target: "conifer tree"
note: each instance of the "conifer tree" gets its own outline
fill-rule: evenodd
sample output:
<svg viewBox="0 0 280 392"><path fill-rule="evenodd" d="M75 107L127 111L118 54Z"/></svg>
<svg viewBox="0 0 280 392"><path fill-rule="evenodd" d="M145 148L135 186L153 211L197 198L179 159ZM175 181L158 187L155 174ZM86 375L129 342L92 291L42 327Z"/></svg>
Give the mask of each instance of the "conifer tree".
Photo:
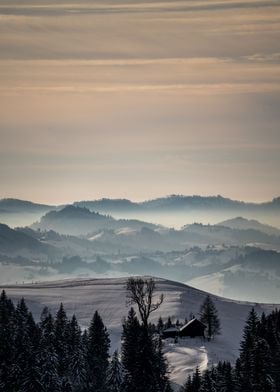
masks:
<svg viewBox="0 0 280 392"><path fill-rule="evenodd" d="M192 392L199 392L201 387L201 374L199 368L200 367L196 367L196 369L192 379Z"/></svg>
<svg viewBox="0 0 280 392"><path fill-rule="evenodd" d="M30 315L24 299L22 298L18 303L15 311L14 326L14 359L11 372L11 384L14 386L15 390L19 390L24 380L25 376L28 371L28 361L32 355L32 342L31 337L29 334L29 329L31 322L31 316Z"/></svg>
<svg viewBox="0 0 280 392"><path fill-rule="evenodd" d="M135 312L133 308L131 308L128 313L127 319L125 319L123 323L122 344L122 350L121 354L122 358L122 362L124 369L124 383L126 392L133 392L136 387L135 383L137 370L136 366L138 359L138 353L140 330L140 325Z"/></svg>
<svg viewBox="0 0 280 392"><path fill-rule="evenodd" d="M169 316L166 323L165 324L165 329L171 328L173 324L172 323L171 317Z"/></svg>
<svg viewBox="0 0 280 392"><path fill-rule="evenodd" d="M81 331L76 318L74 314L69 325L69 348L71 354L69 358L69 370L70 372L69 377L74 392L81 392L86 391L87 387L87 375L86 350L86 346L83 341Z"/></svg>
<svg viewBox="0 0 280 392"><path fill-rule="evenodd" d="M253 391L252 383L253 373L253 364L252 362L253 358L252 354L256 339L259 324L259 320L258 316L256 312L253 308L250 312L245 325L243 335L243 339L240 345L240 370L241 368L240 377L240 382L241 390L245 390L249 392Z"/></svg>
<svg viewBox="0 0 280 392"><path fill-rule="evenodd" d="M0 389L8 392L12 391L11 370L13 366L14 350L14 331L15 323L14 325L15 310L14 306L11 300L7 298L5 290L3 290L0 297Z"/></svg>
<svg viewBox="0 0 280 392"><path fill-rule="evenodd" d="M154 370L157 380L158 387L160 391L168 392L171 391L171 388L167 374L168 374L168 368L166 360L163 354L162 347L162 341L160 337L156 337L155 339L154 337L155 356L154 365Z"/></svg>
<svg viewBox="0 0 280 392"><path fill-rule="evenodd" d="M106 379L108 366L109 350L110 342L109 335L98 312L96 311L93 317L89 328L88 335L88 348L87 357L89 369L90 384L89 385L89 391L96 392L102 392L106 391Z"/></svg>
<svg viewBox="0 0 280 392"><path fill-rule="evenodd" d="M211 377L211 372L208 370L207 369L204 373L202 378L200 392L217 392L215 385L215 382L212 376Z"/></svg>
<svg viewBox="0 0 280 392"><path fill-rule="evenodd" d="M192 377L189 375L186 382L182 388L181 388L180 392L193 392L192 383Z"/></svg>
<svg viewBox="0 0 280 392"><path fill-rule="evenodd" d="M55 349L59 365L58 368L59 375L64 383L66 383L67 378L69 371L68 367L69 361L69 324L65 310L63 304L61 303L56 315L54 327L55 341Z"/></svg>
<svg viewBox="0 0 280 392"><path fill-rule="evenodd" d="M251 362L252 360L252 372L251 376L252 384L252 390L255 392L275 392L275 384L272 377L272 361L270 348L268 344L265 340L258 337L255 340L251 355L252 355Z"/></svg>
<svg viewBox="0 0 280 392"><path fill-rule="evenodd" d="M41 335L39 350L39 360L41 372L41 383L43 386L43 392L49 392L56 391L61 392L62 388L62 382L61 378L59 374L59 368L58 357L55 348L56 344L55 327L55 322L52 315L46 306L41 313L40 323Z"/></svg>
<svg viewBox="0 0 280 392"><path fill-rule="evenodd" d="M40 347L41 352L40 354L41 376L41 383L43 386L43 391L46 392L54 392L52 391L61 392L62 390L62 381L59 375L58 367L59 368L58 358L54 348L54 345L49 342L47 337L43 336Z"/></svg>
<svg viewBox="0 0 280 392"><path fill-rule="evenodd" d="M41 372L39 360L39 355L41 334L38 326L34 320L31 312L29 312L27 317L26 324L26 332L28 337L28 341L29 347L26 353L26 364L24 373L22 378L22 382L18 392L41 392L43 388L41 381Z"/></svg>
<svg viewBox="0 0 280 392"><path fill-rule="evenodd" d="M212 338L216 335L220 334L220 321L219 319L217 310L210 296L208 294L200 308L200 321L206 325L207 329L206 331L208 339Z"/></svg>
<svg viewBox="0 0 280 392"><path fill-rule="evenodd" d="M108 392L122 392L123 388L123 371L121 363L119 359L119 355L117 349L113 354L108 368L107 379L107 388Z"/></svg>
<svg viewBox="0 0 280 392"><path fill-rule="evenodd" d="M162 317L160 316L157 323L157 331L160 335L162 333L164 329L164 325Z"/></svg>

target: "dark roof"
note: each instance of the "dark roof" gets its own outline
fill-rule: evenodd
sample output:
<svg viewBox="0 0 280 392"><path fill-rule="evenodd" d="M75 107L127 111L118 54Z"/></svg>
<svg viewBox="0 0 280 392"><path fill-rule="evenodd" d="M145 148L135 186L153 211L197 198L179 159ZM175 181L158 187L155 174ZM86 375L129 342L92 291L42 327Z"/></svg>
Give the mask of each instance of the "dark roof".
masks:
<svg viewBox="0 0 280 392"><path fill-rule="evenodd" d="M180 330L176 327L170 327L168 328L163 330L163 332L177 332Z"/></svg>
<svg viewBox="0 0 280 392"><path fill-rule="evenodd" d="M180 328L180 332L182 331L189 326L194 323L198 324L196 323L198 323L204 328L206 328L206 325L201 322L201 321L196 318L194 318L191 320L186 324Z"/></svg>

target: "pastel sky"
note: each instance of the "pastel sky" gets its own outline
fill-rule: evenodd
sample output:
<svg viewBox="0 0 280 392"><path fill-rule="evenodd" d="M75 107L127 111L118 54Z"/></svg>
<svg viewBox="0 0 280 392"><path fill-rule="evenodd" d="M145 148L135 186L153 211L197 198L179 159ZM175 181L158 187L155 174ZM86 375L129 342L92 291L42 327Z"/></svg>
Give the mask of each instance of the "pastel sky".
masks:
<svg viewBox="0 0 280 392"><path fill-rule="evenodd" d="M267 200L280 195L280 0L183 0L173 1L69 0L65 2L48 0L0 0L0 197L16 197L40 202L59 203L103 197L122 197L140 200L176 193L210 195L219 194L236 199L255 201Z"/></svg>

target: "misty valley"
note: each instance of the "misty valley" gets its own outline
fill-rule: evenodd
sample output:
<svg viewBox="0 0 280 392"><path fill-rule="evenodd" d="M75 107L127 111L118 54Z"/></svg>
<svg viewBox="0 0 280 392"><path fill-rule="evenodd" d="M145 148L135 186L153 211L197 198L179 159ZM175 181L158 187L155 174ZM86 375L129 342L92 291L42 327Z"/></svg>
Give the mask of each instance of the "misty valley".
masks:
<svg viewBox="0 0 280 392"><path fill-rule="evenodd" d="M48 206L12 199L1 199L0 204L0 218L3 223L0 226L0 284L35 284L47 280L58 280L76 277L80 279L145 275L155 276L184 283L208 292L233 299L272 303L279 303L280 273L280 229L271 225L272 215L274 220L280 216L280 205L278 199L259 205L232 201L219 196L210 198L173 196L142 203L134 203L127 200L115 200L105 199L62 206ZM161 215L166 220L176 222L172 227L163 225L156 217ZM205 216L203 223L196 223L189 216ZM185 224L179 228L177 218L180 214L180 220L185 219ZM263 219L262 223L252 218L252 214ZM140 220L149 213L149 221ZM20 227L21 222L28 220L28 224ZM217 222L211 224L207 223L208 216L212 222Z"/></svg>

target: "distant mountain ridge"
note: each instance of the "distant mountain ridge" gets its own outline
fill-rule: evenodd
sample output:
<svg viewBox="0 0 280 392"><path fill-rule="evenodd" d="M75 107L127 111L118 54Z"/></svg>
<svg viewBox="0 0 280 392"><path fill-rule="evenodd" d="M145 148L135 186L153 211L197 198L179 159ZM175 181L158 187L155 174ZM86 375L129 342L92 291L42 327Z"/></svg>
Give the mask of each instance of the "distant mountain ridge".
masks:
<svg viewBox="0 0 280 392"><path fill-rule="evenodd" d="M258 221L254 219L249 220L245 218L241 217L237 217L235 218L226 220L217 224L217 226L221 226L226 227L233 229L244 230L248 230L252 229L253 230L260 231L269 235L273 235L280 236L280 230L272 226L261 223Z"/></svg>
<svg viewBox="0 0 280 392"><path fill-rule="evenodd" d="M196 196L173 195L149 200L141 202L134 202L127 199L112 199L106 198L94 200L77 201L67 206L86 208L92 212L110 216L119 219L136 219L147 222L161 224L166 226L179 228L187 223L200 222L213 224L220 221L221 222L240 216L249 219L255 219L280 228L280 197L277 197L270 201L257 203L234 200L220 196ZM33 203L26 201L14 199L2 199L0 202L0 222L5 223L11 226L26 226L37 221L45 214L50 211L60 211L68 205L53 206Z"/></svg>
<svg viewBox="0 0 280 392"><path fill-rule="evenodd" d="M62 234L79 235L83 235L96 232L96 231L104 229L117 229L126 227L133 228L140 228L145 227L150 228L154 228L157 226L150 223L133 220L115 219L108 215L103 215L97 212L90 211L88 208L69 205L59 210L49 212L41 218L39 222L32 224L30 228L44 230L53 230Z"/></svg>
<svg viewBox="0 0 280 392"><path fill-rule="evenodd" d="M19 199L9 198L2 198L4 199L0 199L0 213L13 213L23 212L27 213L28 212L36 212L41 211L45 212L50 210L51 209L55 208L55 206L48 205L44 204L36 203L29 201Z"/></svg>
<svg viewBox="0 0 280 392"><path fill-rule="evenodd" d="M99 210L99 208L105 209L116 208L136 210L143 209L154 209L177 208L187 207L192 208L207 208L211 207L226 208L230 207L233 208L262 208L267 209L278 206L280 211L280 197L275 198L270 201L258 203L251 202L247 202L226 198L220 195L214 196L203 196L195 195L191 196L179 195L171 195L164 197L148 200L141 202L133 202L127 199L109 199L105 198L96 200L75 202L72 204L79 206L86 206L87 208Z"/></svg>
<svg viewBox="0 0 280 392"><path fill-rule="evenodd" d="M78 201L64 205L72 205L80 207L85 207L89 209L96 208L97 213L99 209L107 209L114 208L135 210L145 208L160 208L158 209L169 207L184 207L188 206L193 208L200 207L227 207L266 208L280 207L280 196L274 198L270 201L260 202L247 202L240 200L236 200L224 197L220 195L209 196L191 195L178 195L174 194L168 196L147 200L140 202L136 202L126 199L103 198L90 200ZM60 205L50 205L12 198L4 198L0 200L0 208L1 212L9 212L23 210L34 210L43 209L48 210L58 208Z"/></svg>

